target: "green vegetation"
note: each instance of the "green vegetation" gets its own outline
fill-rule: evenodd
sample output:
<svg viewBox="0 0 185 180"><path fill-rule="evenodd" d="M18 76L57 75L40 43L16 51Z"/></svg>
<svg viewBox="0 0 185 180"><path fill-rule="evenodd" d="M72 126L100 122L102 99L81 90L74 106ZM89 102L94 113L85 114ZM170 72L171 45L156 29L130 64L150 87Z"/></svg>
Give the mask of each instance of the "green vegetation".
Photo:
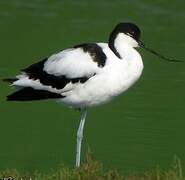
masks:
<svg viewBox="0 0 185 180"><path fill-rule="evenodd" d="M83 162L80 168L78 168L70 169L64 166L57 168L59 169L53 170L47 174L36 172L32 174L26 173L23 174L18 172L17 170L11 170L1 171L0 173L0 177L3 178L10 180L16 179L27 180L184 180L185 178L182 174L181 161L176 157L175 156L174 161L171 167L167 170L162 170L158 168L155 169L141 174L136 174L126 175L128 176L121 175L115 170L104 170L102 163L99 162L92 159L92 156L89 152L86 156L84 164Z"/></svg>

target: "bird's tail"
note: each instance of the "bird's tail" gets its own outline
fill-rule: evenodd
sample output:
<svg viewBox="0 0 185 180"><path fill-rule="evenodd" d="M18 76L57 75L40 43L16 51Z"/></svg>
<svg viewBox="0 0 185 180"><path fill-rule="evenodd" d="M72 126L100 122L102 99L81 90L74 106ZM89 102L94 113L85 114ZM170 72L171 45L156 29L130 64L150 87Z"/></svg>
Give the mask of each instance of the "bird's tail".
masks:
<svg viewBox="0 0 185 180"><path fill-rule="evenodd" d="M62 96L62 95L55 93L44 90L37 90L30 87L23 87L23 88L18 90L11 94L7 96L7 101L32 101L36 100L51 99L61 98L65 96Z"/></svg>
<svg viewBox="0 0 185 180"><path fill-rule="evenodd" d="M10 83L14 83L12 82L19 80L16 78L4 78L6 79L2 79L2 81Z"/></svg>

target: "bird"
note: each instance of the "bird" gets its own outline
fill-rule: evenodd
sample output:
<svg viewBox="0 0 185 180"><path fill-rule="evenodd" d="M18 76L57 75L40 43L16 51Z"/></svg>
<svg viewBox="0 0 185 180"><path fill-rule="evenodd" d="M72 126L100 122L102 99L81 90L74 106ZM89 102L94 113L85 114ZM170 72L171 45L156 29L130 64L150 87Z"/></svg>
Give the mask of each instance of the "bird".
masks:
<svg viewBox="0 0 185 180"><path fill-rule="evenodd" d="M80 123L77 131L76 158L76 167L80 167L81 151L83 133L87 112L88 109L95 106L101 105L110 101L115 97L125 92L140 78L144 67L141 56L136 48L141 47L165 60L174 62L172 61L176 61L165 57L145 46L145 44L140 40L141 30L137 25L131 22L121 22L116 25L110 34L107 43L97 42L99 43L82 43L63 50L41 60L21 70L20 74L12 78L7 78L3 80L10 83L16 89L13 93L7 96L7 101L32 101L37 100L52 99L69 107L80 111Z"/></svg>

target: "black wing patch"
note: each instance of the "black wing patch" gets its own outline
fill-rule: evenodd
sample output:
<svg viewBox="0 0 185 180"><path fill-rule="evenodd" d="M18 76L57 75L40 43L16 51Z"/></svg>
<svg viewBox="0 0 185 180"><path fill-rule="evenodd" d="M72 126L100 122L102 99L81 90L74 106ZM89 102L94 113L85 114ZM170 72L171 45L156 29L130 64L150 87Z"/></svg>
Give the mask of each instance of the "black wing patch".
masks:
<svg viewBox="0 0 185 180"><path fill-rule="evenodd" d="M88 52L92 58L95 63L96 61L99 67L103 67L104 66L106 62L106 58L107 58L105 54L102 50L102 48L95 43L85 43L83 44L82 44L74 46L74 48L82 48L84 52Z"/></svg>
<svg viewBox="0 0 185 180"><path fill-rule="evenodd" d="M26 87L22 89L15 92L8 96L7 97L7 101L31 101L35 100L52 99L61 98L66 97L59 94L43 90L37 90L30 87Z"/></svg>
<svg viewBox="0 0 185 180"><path fill-rule="evenodd" d="M59 76L54 76L56 75L49 74L45 71L43 70L44 68L44 64L47 60L47 58L46 58L41 61L32 65L27 68L22 70L22 71L26 73L30 79L39 80L44 85L50 86L57 89L63 89L67 84L71 82L71 83L75 83L80 82L80 83L84 83L91 77L85 77L71 78L67 78L67 77L63 75Z"/></svg>

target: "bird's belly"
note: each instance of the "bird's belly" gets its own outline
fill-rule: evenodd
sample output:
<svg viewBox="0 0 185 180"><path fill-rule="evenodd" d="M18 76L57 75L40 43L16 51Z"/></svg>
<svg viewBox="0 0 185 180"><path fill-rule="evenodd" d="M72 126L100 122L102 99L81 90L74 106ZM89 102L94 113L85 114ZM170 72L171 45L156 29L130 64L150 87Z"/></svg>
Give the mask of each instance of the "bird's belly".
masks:
<svg viewBox="0 0 185 180"><path fill-rule="evenodd" d="M72 107L77 108L90 107L99 105L105 103L109 101L114 97L119 95L120 94L125 91L134 84L135 81L139 78L141 73L134 76L129 73L117 72L118 73L113 72L115 73L109 73L101 75L98 75L89 79L86 83L78 85L75 89L70 92L63 94L67 96L59 101L61 101L65 104Z"/></svg>

